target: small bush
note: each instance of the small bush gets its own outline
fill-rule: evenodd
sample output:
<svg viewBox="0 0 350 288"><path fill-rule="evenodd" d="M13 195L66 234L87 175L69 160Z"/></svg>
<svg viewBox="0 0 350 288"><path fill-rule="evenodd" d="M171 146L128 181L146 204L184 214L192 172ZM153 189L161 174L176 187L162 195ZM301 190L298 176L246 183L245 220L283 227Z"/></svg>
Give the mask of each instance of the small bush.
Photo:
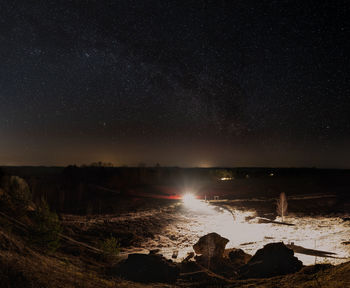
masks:
<svg viewBox="0 0 350 288"><path fill-rule="evenodd" d="M100 248L103 252L103 255L106 257L114 257L119 255L120 249L120 245L119 241L115 237L111 236L100 243Z"/></svg>
<svg viewBox="0 0 350 288"><path fill-rule="evenodd" d="M51 252L55 252L60 246L60 233L62 232L62 228L57 213L50 211L49 207L46 201L42 200L40 204L35 212L34 217L34 225L32 233L32 239L35 244L41 247L46 249Z"/></svg>

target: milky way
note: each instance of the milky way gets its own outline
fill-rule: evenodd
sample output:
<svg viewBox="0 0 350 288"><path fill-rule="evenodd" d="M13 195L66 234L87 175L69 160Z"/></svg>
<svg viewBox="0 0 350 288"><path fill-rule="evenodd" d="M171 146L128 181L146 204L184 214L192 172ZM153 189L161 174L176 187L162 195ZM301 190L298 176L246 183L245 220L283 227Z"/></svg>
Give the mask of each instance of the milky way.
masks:
<svg viewBox="0 0 350 288"><path fill-rule="evenodd" d="M135 165L139 163L187 166L295 166L350 167L350 135L349 34L350 4L346 1L235 1L135 1L1 1L0 10L0 165L60 165L88 163L101 160L120 165Z"/></svg>

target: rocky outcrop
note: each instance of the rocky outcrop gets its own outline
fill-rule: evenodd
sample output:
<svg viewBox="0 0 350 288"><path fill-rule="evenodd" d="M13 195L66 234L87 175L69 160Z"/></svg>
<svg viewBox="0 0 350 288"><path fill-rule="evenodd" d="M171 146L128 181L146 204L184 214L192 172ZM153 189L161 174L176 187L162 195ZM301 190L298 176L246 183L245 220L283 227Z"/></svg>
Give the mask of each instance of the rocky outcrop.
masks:
<svg viewBox="0 0 350 288"><path fill-rule="evenodd" d="M195 258L196 264L203 268L208 269L213 272L219 275L229 278L236 278L237 274L238 266L233 265L228 257L227 251L225 251L225 247L229 240L223 237L216 233L210 233L200 238L198 242L193 246L194 250L197 254Z"/></svg>
<svg viewBox="0 0 350 288"><path fill-rule="evenodd" d="M222 258L223 254L225 250L225 247L229 240L223 237L216 233L210 233L200 238L197 243L193 245L193 248L196 254L200 254L204 258L209 258L207 259L216 258Z"/></svg>
<svg viewBox="0 0 350 288"><path fill-rule="evenodd" d="M229 254L228 252L228 257L232 265L233 263L234 267L241 267L248 263L249 261L252 257L251 255L246 253L241 249L230 249Z"/></svg>
<svg viewBox="0 0 350 288"><path fill-rule="evenodd" d="M127 259L120 263L116 273L126 279L138 282L159 282L168 283L175 282L179 275L179 268L170 260L165 259L162 255L156 254L142 254L137 253L133 254L130 254Z"/></svg>
<svg viewBox="0 0 350 288"><path fill-rule="evenodd" d="M293 250L288 248L281 242L279 243L271 243L266 245L261 249L259 249L246 265L241 268L240 273L242 278L265 278L292 273L299 271L303 266L302 262L295 257Z"/></svg>

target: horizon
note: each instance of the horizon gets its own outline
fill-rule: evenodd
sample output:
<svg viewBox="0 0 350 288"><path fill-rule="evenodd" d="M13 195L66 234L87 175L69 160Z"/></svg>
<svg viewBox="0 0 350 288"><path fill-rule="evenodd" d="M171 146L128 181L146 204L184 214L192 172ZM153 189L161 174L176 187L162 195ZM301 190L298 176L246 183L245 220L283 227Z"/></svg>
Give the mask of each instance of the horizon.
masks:
<svg viewBox="0 0 350 288"><path fill-rule="evenodd" d="M153 165L148 165L144 163L133 165L115 165L112 163L106 163L107 165L95 165L98 163L92 163L88 164L78 164L56 165L0 165L0 168L65 168L69 167L84 168L130 168L134 169L137 168L163 168L186 169L278 169L298 169L303 170L301 169L310 170L350 170L350 167L339 168L337 167L327 167L305 166L208 166L204 167L198 166L173 166L161 165L157 163Z"/></svg>

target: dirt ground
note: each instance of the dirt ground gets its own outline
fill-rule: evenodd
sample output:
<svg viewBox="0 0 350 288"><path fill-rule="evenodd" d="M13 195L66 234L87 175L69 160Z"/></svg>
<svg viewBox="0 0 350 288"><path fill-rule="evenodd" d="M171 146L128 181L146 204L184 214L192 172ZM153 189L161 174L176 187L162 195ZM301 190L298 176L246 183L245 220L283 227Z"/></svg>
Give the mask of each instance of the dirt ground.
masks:
<svg viewBox="0 0 350 288"><path fill-rule="evenodd" d="M317 249L336 253L336 258L328 258L297 255L306 265L321 263L339 264L346 261L350 254L350 246L346 244L350 234L350 221L345 220L350 216L343 212L320 215L319 212L298 213L302 205L307 206L309 201L317 202L319 207L326 207L335 201L334 197L322 196L315 201L314 197L300 197L289 200L290 213L284 218L294 226L285 226L272 223L262 223L259 217L264 216L274 219L278 218L275 211L275 199L256 199L236 201L219 201L208 204L201 201L190 207L177 200L171 202L165 201L162 206L157 202L157 207L131 212L119 214L81 216L65 214L61 216L67 235L91 245L97 245L100 240L112 235L120 240L121 246L121 255L137 252L147 252L154 249L159 249L164 256L170 259L175 250L178 254L178 258L174 261L181 261L192 249L192 245L202 236L211 232L216 232L230 240L226 248L240 248L248 253L253 254L267 243L283 241L286 245L292 243L311 249ZM314 211L320 211L318 207Z"/></svg>

